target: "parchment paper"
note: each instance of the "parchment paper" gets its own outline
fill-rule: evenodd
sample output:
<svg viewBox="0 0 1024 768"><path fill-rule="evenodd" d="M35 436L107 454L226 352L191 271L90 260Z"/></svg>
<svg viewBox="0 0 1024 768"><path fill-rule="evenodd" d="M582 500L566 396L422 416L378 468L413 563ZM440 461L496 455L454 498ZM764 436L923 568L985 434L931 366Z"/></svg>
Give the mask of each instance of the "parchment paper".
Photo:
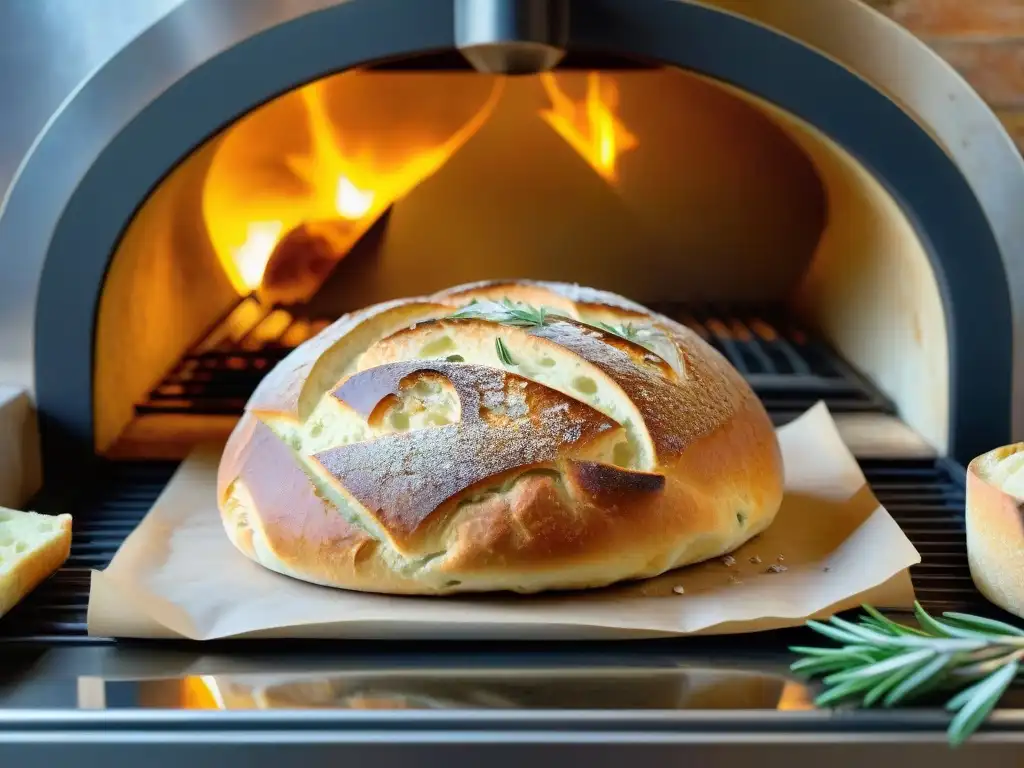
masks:
<svg viewBox="0 0 1024 768"><path fill-rule="evenodd" d="M118 637L210 639L232 637L290 637L412 639L612 639L696 633L717 634L748 632L801 624L806 620L869 602L880 608L910 608L914 594L907 569L921 560L917 551L872 493L823 403L778 431L786 469L786 495L772 527L730 555L649 580L593 591L528 596L402 597L349 592L307 584L266 570L236 551L222 530L215 498L215 478L221 445L198 448L182 465L141 525L129 536L105 572L93 572L88 618L89 634Z"/></svg>

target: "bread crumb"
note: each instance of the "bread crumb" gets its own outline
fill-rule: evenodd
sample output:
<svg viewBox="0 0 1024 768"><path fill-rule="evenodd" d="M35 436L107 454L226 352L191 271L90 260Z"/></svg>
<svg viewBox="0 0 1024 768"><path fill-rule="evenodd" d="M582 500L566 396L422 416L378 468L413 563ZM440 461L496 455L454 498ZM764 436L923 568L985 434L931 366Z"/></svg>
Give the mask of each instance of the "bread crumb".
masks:
<svg viewBox="0 0 1024 768"><path fill-rule="evenodd" d="M749 562L752 564L760 564L762 561L760 557L756 555L753 556L749 558Z"/></svg>
<svg viewBox="0 0 1024 768"><path fill-rule="evenodd" d="M789 569L785 566L776 564L773 564L766 569L765 573L779 573L787 571Z"/></svg>
<svg viewBox="0 0 1024 768"><path fill-rule="evenodd" d="M781 554L779 554L776 559L776 561L780 563L785 561L785 557Z"/></svg>
<svg viewBox="0 0 1024 768"><path fill-rule="evenodd" d="M726 567L730 567L736 564L736 558L730 555L727 555L722 558L722 562Z"/></svg>
<svg viewBox="0 0 1024 768"><path fill-rule="evenodd" d="M677 585L672 588L673 593L680 595L684 594L686 592L685 591L684 587L680 585Z"/></svg>
<svg viewBox="0 0 1024 768"><path fill-rule="evenodd" d="M729 578L730 583L735 584L742 584L743 582L739 577L734 574L732 574Z"/></svg>

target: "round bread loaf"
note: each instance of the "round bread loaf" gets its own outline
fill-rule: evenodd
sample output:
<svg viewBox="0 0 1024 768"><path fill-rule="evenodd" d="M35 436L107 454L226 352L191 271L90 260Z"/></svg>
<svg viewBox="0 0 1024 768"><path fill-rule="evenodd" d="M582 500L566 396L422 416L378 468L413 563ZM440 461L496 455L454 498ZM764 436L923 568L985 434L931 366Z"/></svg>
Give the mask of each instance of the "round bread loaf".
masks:
<svg viewBox="0 0 1024 768"><path fill-rule="evenodd" d="M227 444L218 470L218 501L227 535L240 551L269 569L310 582L355 590L402 594L578 589L649 577L731 551L770 525L782 500L782 458L771 422L752 390L726 360L687 327L616 295L568 284L513 281L468 284L426 297L384 303L345 316L292 352L263 379Z"/></svg>
<svg viewBox="0 0 1024 768"><path fill-rule="evenodd" d="M970 572L977 589L990 601L1015 615L1024 617L1024 481L1024 442L992 450L974 459L968 466L966 493L966 535Z"/></svg>

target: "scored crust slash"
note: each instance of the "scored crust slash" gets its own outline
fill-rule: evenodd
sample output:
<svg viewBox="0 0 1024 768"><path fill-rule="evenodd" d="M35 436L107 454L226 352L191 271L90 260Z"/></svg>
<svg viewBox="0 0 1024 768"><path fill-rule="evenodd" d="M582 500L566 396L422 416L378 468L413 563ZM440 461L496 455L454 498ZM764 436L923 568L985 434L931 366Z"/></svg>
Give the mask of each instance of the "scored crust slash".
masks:
<svg viewBox="0 0 1024 768"><path fill-rule="evenodd" d="M686 327L615 294L568 284L527 281L497 281L461 286L430 296L390 302L347 315L287 356L261 383L225 448L218 473L218 502L227 535L240 551L269 569L307 581L352 590L404 594L583 589L648 577L730 552L772 524L784 493L782 461L772 424L754 392L722 356Z"/></svg>

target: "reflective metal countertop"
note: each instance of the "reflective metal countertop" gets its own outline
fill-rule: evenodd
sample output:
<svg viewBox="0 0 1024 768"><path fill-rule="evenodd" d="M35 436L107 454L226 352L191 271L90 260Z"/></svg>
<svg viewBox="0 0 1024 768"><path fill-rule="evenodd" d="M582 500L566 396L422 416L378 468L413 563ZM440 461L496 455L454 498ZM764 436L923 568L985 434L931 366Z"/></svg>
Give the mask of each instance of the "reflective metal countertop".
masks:
<svg viewBox="0 0 1024 768"><path fill-rule="evenodd" d="M785 643L809 639L800 630L736 637L592 644L280 643L239 642L206 646L127 643L102 647L5 647L0 668L0 762L18 765L17 759L64 758L72 746L78 765L129 764L144 759L147 765L220 765L225 758L256 766L282 759L326 766L340 760L373 761L374 765L520 765L534 759L546 764L564 754L601 766L642 759L645 765L677 765L682 756L700 762L756 760L759 767L828 760L831 768L915 757L936 765L957 765L976 759L1010 760L1024 736L1024 689L1012 689L988 725L957 751L946 746L947 713L934 703L894 710L818 709L813 704L816 689L788 673Z"/></svg>
<svg viewBox="0 0 1024 768"><path fill-rule="evenodd" d="M539 645L344 643L344 649L325 651L325 643L280 645L237 644L207 653L190 648L140 643L108 647L6 648L0 672L0 707L95 709L272 710L277 709L382 710L434 709L449 710L597 710L612 711L713 709L812 710L813 691L787 672L784 657L763 652L729 653L729 660L715 659L702 642L691 652L680 650L678 644L644 643Z"/></svg>
<svg viewBox="0 0 1024 768"><path fill-rule="evenodd" d="M208 645L136 641L107 646L5 646L0 671L0 709L121 710L129 709L224 710L598 710L625 713L638 711L767 710L822 715L836 710L819 710L813 702L819 687L788 671L794 657L785 651L787 643L821 644L811 633L797 629L748 635L670 640L544 643L312 641L227 641ZM1002 703L1006 712L1024 707L1024 685L1010 690ZM925 712L937 707L928 702L917 708Z"/></svg>

